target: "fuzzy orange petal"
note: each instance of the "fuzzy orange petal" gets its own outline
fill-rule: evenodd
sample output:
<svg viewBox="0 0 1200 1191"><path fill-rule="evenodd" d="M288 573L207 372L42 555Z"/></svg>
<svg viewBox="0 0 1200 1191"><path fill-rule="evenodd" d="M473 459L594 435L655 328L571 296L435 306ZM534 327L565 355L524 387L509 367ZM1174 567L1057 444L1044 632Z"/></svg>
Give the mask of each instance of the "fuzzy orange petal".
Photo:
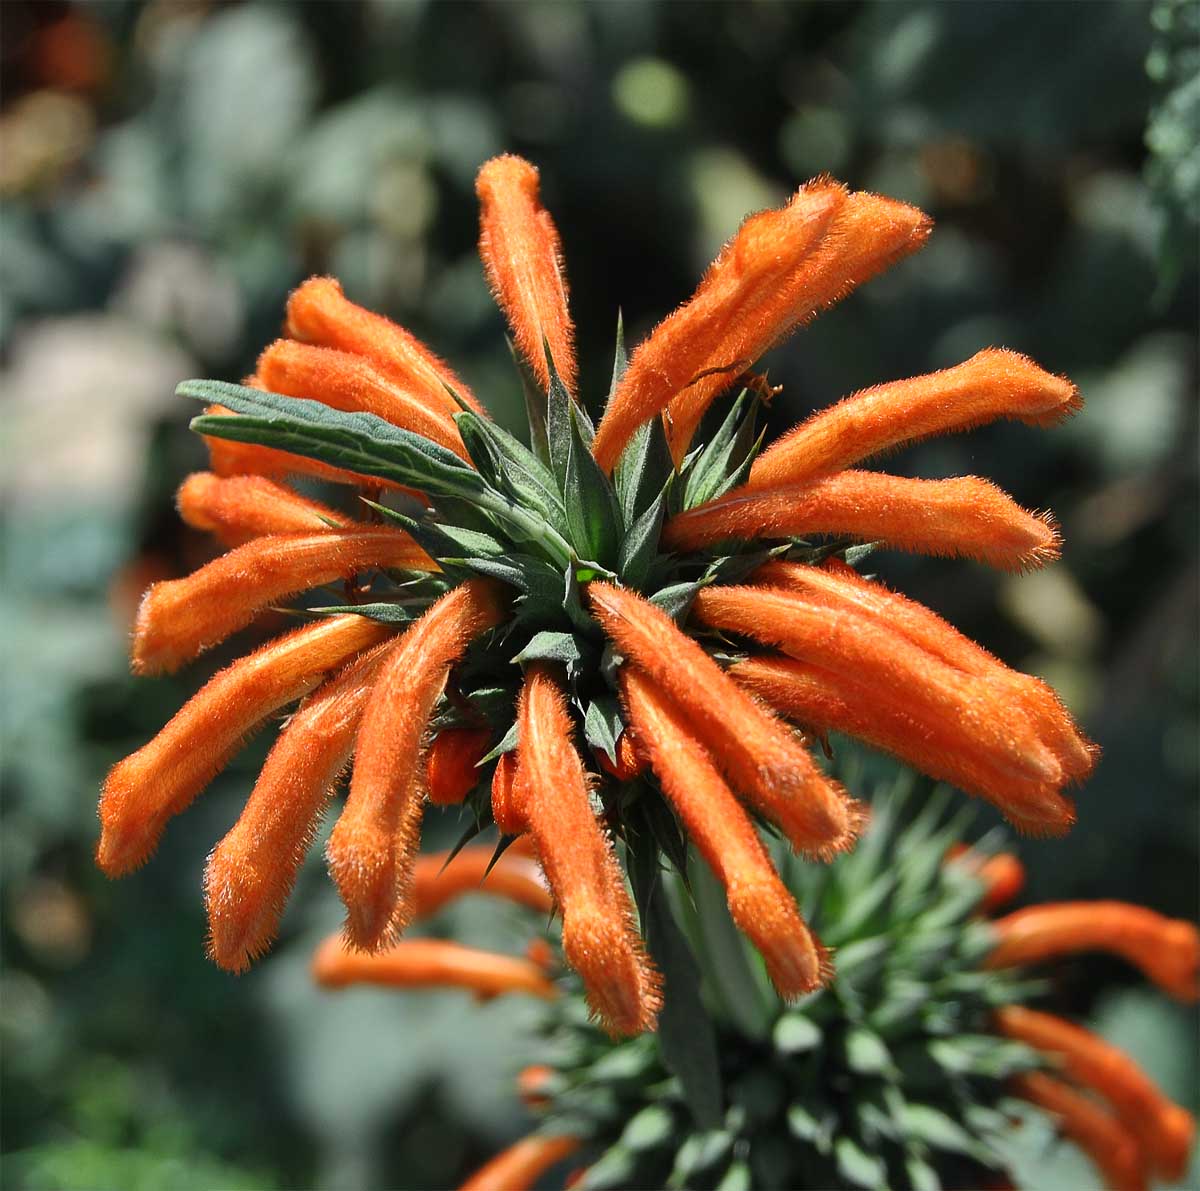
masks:
<svg viewBox="0 0 1200 1191"><path fill-rule="evenodd" d="M363 716L357 740L355 766L346 803L330 837L326 851L330 870L347 910L346 933L350 944L364 950L378 949L403 924L412 908L405 903L424 795L423 741L434 706L444 687L450 667L461 657L472 640L502 620L503 606L496 587L487 580L470 580L441 597L410 627L385 660Z"/></svg>
<svg viewBox="0 0 1200 1191"><path fill-rule="evenodd" d="M1004 570L1019 571L1039 566L1058 557L1061 542L1052 517L1027 512L993 484L976 476L939 480L912 479L865 471L845 471L806 484L754 489L740 488L711 502L675 516L663 526L662 549L692 550L733 539L787 538L815 534L842 535L911 552L973 558Z"/></svg>
<svg viewBox="0 0 1200 1191"><path fill-rule="evenodd" d="M543 1173L576 1151L581 1143L575 1137L531 1135L509 1147L486 1164L460 1187L458 1191L529 1191Z"/></svg>
<svg viewBox="0 0 1200 1191"><path fill-rule="evenodd" d="M452 417L460 408L448 394L447 385L467 404L481 414L486 412L466 385L444 362L403 327L348 300L336 279L314 276L292 292L287 305L287 332L293 339L362 356L402 388L418 397L432 409L439 409Z"/></svg>
<svg viewBox="0 0 1200 1191"><path fill-rule="evenodd" d="M216 559L185 578L154 583L144 595L139 608L133 636L132 663L135 674L151 674L173 671L249 624L259 612L301 591L351 577L363 570L392 568L418 570L436 570L436 564L405 532L393 528L367 527L308 534L273 535L254 539Z"/></svg>
<svg viewBox="0 0 1200 1191"><path fill-rule="evenodd" d="M1027 357L1008 350L986 349L960 365L920 377L896 381L863 390L816 414L775 442L753 463L748 487L757 488L799 483L841 470L884 451L937 434L968 429L999 418L1013 418L1037 425L1053 424L1077 410L1081 404L1077 388L1067 379L1047 373Z"/></svg>
<svg viewBox="0 0 1200 1191"><path fill-rule="evenodd" d="M568 294L560 239L552 218L540 203L538 169L520 157L506 154L489 160L479 169L475 189L481 205L479 253L495 298L508 319L519 349L543 387L548 390L550 378L545 356L547 345L556 369L568 392L575 392L576 372L573 325L568 309Z"/></svg>
<svg viewBox="0 0 1200 1191"><path fill-rule="evenodd" d="M476 765L487 752L493 740L493 732L488 728L460 726L442 730L430 743L426 760L427 788L430 801L436 805L458 805L481 782L485 774Z"/></svg>
<svg viewBox="0 0 1200 1191"><path fill-rule="evenodd" d="M259 537L276 534L322 532L337 528L351 528L353 519L261 475L218 476L212 472L197 472L188 477L178 489L176 503L182 520L193 528L212 533L226 546L236 546Z"/></svg>
<svg viewBox="0 0 1200 1191"><path fill-rule="evenodd" d="M418 858L414 867L412 894L415 918L427 917L461 896L475 893L511 901L543 914L549 913L552 907L552 899L540 870L531 858L506 851L493 863L494 851L492 846L465 847L452 859L449 852L424 854Z"/></svg>
<svg viewBox="0 0 1200 1191"><path fill-rule="evenodd" d="M311 691L352 656L392 636L392 627L350 613L307 626L273 641L216 674L147 745L113 767L105 781L99 807L102 831L97 853L97 864L112 877L140 866L153 849L168 819L181 812L228 762L247 736L273 712Z"/></svg>

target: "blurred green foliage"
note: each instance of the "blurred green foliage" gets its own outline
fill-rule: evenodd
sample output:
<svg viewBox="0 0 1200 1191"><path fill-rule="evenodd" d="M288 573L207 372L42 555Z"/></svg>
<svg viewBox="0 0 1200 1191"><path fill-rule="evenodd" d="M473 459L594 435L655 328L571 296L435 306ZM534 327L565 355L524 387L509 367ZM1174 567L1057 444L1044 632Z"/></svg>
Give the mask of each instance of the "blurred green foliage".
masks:
<svg viewBox="0 0 1200 1191"><path fill-rule="evenodd" d="M683 297L740 218L820 170L923 205L939 222L929 249L810 326L771 357L776 429L860 386L952 363L1001 342L1077 379L1089 404L1080 418L1052 432L1005 424L912 450L892 462L912 474L989 474L1026 504L1054 506L1065 526L1065 561L1043 574L1011 579L952 562L885 558L880 571L1011 661L1054 679L1107 752L1069 840L1025 845L1036 897L1125 896L1189 916L1197 904L1196 237L1198 160L1195 7L1184 2L858 2L434 3L355 0L322 4L9 1L6 8L0 137L0 339L7 404L2 993L4 1179L28 1188L449 1186L522 1124L507 1081L528 1055L520 1004L471 1008L462 996L319 995L306 981L307 953L338 916L315 855L274 956L237 981L206 964L199 885L205 853L233 820L265 746L260 742L178 823L147 870L111 886L91 869L95 793L106 766L150 736L225 653L177 679L129 682L121 655L135 588L203 560L205 546L177 528L169 494L202 457L169 393L183 373L238 378L279 329L286 290L311 272L335 272L355 299L399 318L447 356L502 417L520 396L475 254L474 169L504 148L535 159L566 248L585 387L603 393L618 306L634 340ZM1110 1012L1118 1034L1153 1037L1163 1062L1192 1046L1193 1019L1159 1014L1131 992ZM517 926L467 904L448 927L521 945ZM1081 1012L1114 969L1080 964L1071 992ZM447 842L458 829L450 816L430 842Z"/></svg>

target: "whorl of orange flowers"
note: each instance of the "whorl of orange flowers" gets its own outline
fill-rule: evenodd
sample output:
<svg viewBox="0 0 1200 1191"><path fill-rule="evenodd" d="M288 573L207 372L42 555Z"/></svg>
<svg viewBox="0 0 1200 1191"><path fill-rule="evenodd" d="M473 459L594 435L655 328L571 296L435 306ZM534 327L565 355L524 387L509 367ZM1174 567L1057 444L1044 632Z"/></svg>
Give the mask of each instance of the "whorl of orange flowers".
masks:
<svg viewBox="0 0 1200 1191"><path fill-rule="evenodd" d="M883 450L1002 417L1048 425L1079 406L1075 387L1013 352L989 349L946 371L867 389L814 416L758 457L732 462L718 495L665 517L668 466L645 503L618 497L608 478L641 426L657 418L678 466L711 403L784 336L926 240L931 224L917 209L820 178L800 188L786 207L750 216L720 253L693 296L636 348L593 435L580 398L560 238L539 197L537 169L507 154L483 165L478 179L483 267L534 378L550 386L552 368L579 403L546 404L540 457L493 425L465 382L406 329L351 302L333 278L310 278L287 301L286 337L266 347L244 389L203 381L211 471L188 477L177 497L184 521L215 536L228 551L190 576L156 584L144 597L133 638L136 671L171 670L254 623L260 612L295 594L345 581L339 611L265 644L223 669L144 747L112 768L101 795L99 865L115 876L144 862L168 819L185 808L262 722L296 703L239 820L214 854L206 878L213 958L238 970L266 946L330 791L347 771L350 790L326 848L329 867L347 908L346 945L378 953L415 911L414 862L425 803L458 804L490 784L492 818L506 835L528 834L564 922L565 954L583 975L594 1010L612 1030L649 1029L659 1002L658 979L644 951L614 845L626 826L611 781L653 780L725 887L731 914L760 949L782 994L801 994L828 977L828 964L765 857L751 815L762 816L800 852L824 860L853 846L864 813L810 756L801 734L843 729L994 802L1023 830L1064 831L1074 812L1062 789L1089 773L1096 753L1047 686L1009 670L928 611L839 565L818 568L798 536L829 534L1020 569L1053 559L1060 543L1052 518L1027 512L983 479L912 480L851 468ZM354 518L280 482L292 473L417 505L412 518L392 507ZM514 657L542 633L573 638L584 673L567 676L544 656ZM785 557L729 583L710 568L764 541ZM456 676L475 667L507 701L485 712L457 689ZM669 615L654 599L700 572L707 578L692 607ZM532 561L541 587L566 595L538 622L531 585L505 579ZM278 430L298 408L321 420L322 444ZM604 745L585 716L603 700L612 717ZM717 659L718 632L737 636L742 659ZM271 416L245 419L248 394L265 401ZM577 711L583 717L589 756L580 755ZM417 455L433 470L398 465Z"/></svg>

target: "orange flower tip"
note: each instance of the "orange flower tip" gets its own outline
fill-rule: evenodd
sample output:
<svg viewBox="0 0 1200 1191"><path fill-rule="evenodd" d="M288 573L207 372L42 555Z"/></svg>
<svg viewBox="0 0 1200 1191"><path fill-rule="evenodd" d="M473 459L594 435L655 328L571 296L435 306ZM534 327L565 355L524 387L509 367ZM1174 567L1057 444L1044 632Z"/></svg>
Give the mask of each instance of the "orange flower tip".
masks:
<svg viewBox="0 0 1200 1191"><path fill-rule="evenodd" d="M537 1108L547 1104L554 1077L554 1070L547 1065L529 1065L519 1073L516 1081L518 1096L528 1108Z"/></svg>
<svg viewBox="0 0 1200 1191"><path fill-rule="evenodd" d="M362 828L353 831L339 830L336 826L327 846L327 858L329 869L347 911L344 934L347 945L354 950L376 952L392 941L406 922L409 908L402 894L400 870L394 841L384 833Z"/></svg>
<svg viewBox="0 0 1200 1191"><path fill-rule="evenodd" d="M1173 976L1169 982L1171 994L1181 1001L1191 1003L1200 999L1200 931L1191 923L1177 918L1165 923L1162 934L1162 951L1172 959Z"/></svg>
<svg viewBox="0 0 1200 1191"><path fill-rule="evenodd" d="M271 904L270 899L264 899L261 878L242 848L226 850L220 843L209 858L204 881L209 924L208 955L217 966L232 973L240 973L248 969L256 958L267 950L275 932L281 907Z"/></svg>
<svg viewBox="0 0 1200 1191"><path fill-rule="evenodd" d="M160 815L139 813L133 802L139 783L137 753L113 767L103 786L99 806L101 833L96 852L96 864L108 877L115 878L129 874L146 862L156 847L165 823Z"/></svg>
<svg viewBox="0 0 1200 1191"><path fill-rule="evenodd" d="M568 913L563 926L563 944L568 960L583 979L589 1003L604 1029L614 1035L633 1035L653 1029L661 1003L658 976L639 952L630 928L606 907L579 907Z"/></svg>
<svg viewBox="0 0 1200 1191"><path fill-rule="evenodd" d="M345 948L341 936L334 935L323 940L314 953L311 963L311 975L315 982L324 987L339 987L354 982L344 963Z"/></svg>
<svg viewBox="0 0 1200 1191"><path fill-rule="evenodd" d="M1158 1127L1161 1135L1160 1152L1157 1156L1158 1171L1167 1182L1174 1183L1182 1179L1186 1170L1189 1157L1194 1146L1196 1125L1194 1116L1184 1108L1174 1104L1168 1104L1160 1115Z"/></svg>

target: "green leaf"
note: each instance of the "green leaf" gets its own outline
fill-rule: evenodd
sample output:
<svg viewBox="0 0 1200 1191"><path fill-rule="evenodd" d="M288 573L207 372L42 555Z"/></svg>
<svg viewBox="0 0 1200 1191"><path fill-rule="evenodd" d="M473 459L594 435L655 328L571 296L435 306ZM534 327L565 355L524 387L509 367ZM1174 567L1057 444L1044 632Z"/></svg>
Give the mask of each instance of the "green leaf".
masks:
<svg viewBox="0 0 1200 1191"><path fill-rule="evenodd" d="M639 590L651 572L651 565L657 556L660 536L666 505L665 489L648 508L630 526L620 544L617 566L618 572L626 585Z"/></svg>
<svg viewBox="0 0 1200 1191"><path fill-rule="evenodd" d="M487 753L481 758L477 765L481 766L498 758L505 753L511 752L517 749L519 742L519 724L514 720L509 726L501 740Z"/></svg>
<svg viewBox="0 0 1200 1191"><path fill-rule="evenodd" d="M457 414L455 420L471 458L497 488L518 503L539 513L562 534L568 529L565 513L554 476L531 451L495 423L472 412Z"/></svg>
<svg viewBox="0 0 1200 1191"><path fill-rule="evenodd" d="M356 605L338 605L309 608L308 611L323 615L338 615L351 613L384 623L395 624L410 624L424 611L423 607L415 612L403 605L392 603L371 603Z"/></svg>
<svg viewBox="0 0 1200 1191"><path fill-rule="evenodd" d="M318 402L210 380L188 380L177 386L176 394L225 406L242 416L202 415L192 420L191 427L198 433L275 448L338 467L440 495L477 496L487 489L482 476L450 450L370 414L340 412Z"/></svg>
<svg viewBox="0 0 1200 1191"><path fill-rule="evenodd" d="M625 726L618 702L613 696L601 695L589 701L584 718L584 735L589 746L594 751L605 754L614 765L617 759L616 751L617 741Z"/></svg>
<svg viewBox="0 0 1200 1191"><path fill-rule="evenodd" d="M535 660L550 661L562 664L566 667L569 676L576 674L585 655L575 634L567 632L544 630L536 633L519 653L512 658L514 664L522 665Z"/></svg>
<svg viewBox="0 0 1200 1191"><path fill-rule="evenodd" d="M870 1191L887 1191L887 1171L884 1162L877 1156L866 1153L853 1139L847 1136L842 1136L834 1144L834 1154L838 1172L847 1182Z"/></svg>
<svg viewBox="0 0 1200 1191"><path fill-rule="evenodd" d="M783 1014L776 1023L772 1035L776 1049L783 1054L792 1055L802 1053L816 1048L822 1040L822 1031L810 1018L799 1012L790 1011Z"/></svg>
<svg viewBox="0 0 1200 1191"><path fill-rule="evenodd" d="M708 1131L695 1133L688 1136L678 1150L674 1166L667 1183L668 1188L686 1187L696 1174L711 1168L727 1155L733 1144L733 1135L722 1129L713 1129Z"/></svg>
<svg viewBox="0 0 1200 1191"><path fill-rule="evenodd" d="M629 1186L636 1169L636 1163L633 1155L623 1147L613 1145L597 1161L588 1167L581 1184L582 1191L608 1191Z"/></svg>
<svg viewBox="0 0 1200 1191"><path fill-rule="evenodd" d="M631 526L665 488L675 474L673 463L661 418L652 417L634 432L622 453L614 471L614 479L624 526Z"/></svg>
<svg viewBox="0 0 1200 1191"><path fill-rule="evenodd" d="M981 1146L961 1125L944 1112L929 1105L908 1103L901 1111L901 1122L907 1134L924 1142L933 1148L948 1152L962 1154L986 1162L989 1157L986 1147Z"/></svg>
<svg viewBox="0 0 1200 1191"><path fill-rule="evenodd" d="M686 617L697 592L707 584L705 580L679 583L663 588L649 596L649 601L671 616L677 623L681 623Z"/></svg>
<svg viewBox="0 0 1200 1191"><path fill-rule="evenodd" d="M465 555L478 555L484 557L501 557L511 552L509 548L489 534L433 520L427 516L414 517L371 501L364 501L392 522L401 526L434 558L455 558Z"/></svg>
<svg viewBox="0 0 1200 1191"><path fill-rule="evenodd" d="M895 1064L886 1045L878 1035L865 1027L853 1027L846 1035L844 1043L846 1061L851 1070L861 1075L890 1077L896 1073Z"/></svg>
<svg viewBox="0 0 1200 1191"><path fill-rule="evenodd" d="M942 1191L942 1184L939 1176L934 1168L922 1159L914 1155L910 1155L905 1161L905 1168L912 1191Z"/></svg>
<svg viewBox="0 0 1200 1191"><path fill-rule="evenodd" d="M633 1151L653 1149L664 1144L671 1138L677 1127L675 1116L668 1108L660 1104L651 1104L635 1114L625 1127L621 1134L619 1144Z"/></svg>
<svg viewBox="0 0 1200 1191"><path fill-rule="evenodd" d="M521 384L530 435L530 448L545 467L550 467L550 455L547 435L545 401L544 396L533 381L527 365L510 337L506 335L505 340L516 367Z"/></svg>
<svg viewBox="0 0 1200 1191"><path fill-rule="evenodd" d="M687 474L681 501L681 509L690 509L718 496L727 488L730 475L736 473L747 458L754 443L754 430L758 403L751 391L744 388L729 410L722 424L701 450Z"/></svg>
<svg viewBox="0 0 1200 1191"><path fill-rule="evenodd" d="M551 470L560 488L565 488L568 459L575 434L572 423L572 413L580 415L578 431L585 439L585 445L590 446L592 431L590 422L573 400L563 384L547 349L547 360L550 376L550 382L547 394L547 415L546 419L549 457Z"/></svg>
<svg viewBox="0 0 1200 1191"><path fill-rule="evenodd" d="M462 564L479 573L509 584L535 598L543 598L555 606L561 602L562 574L548 563L532 556L510 552L502 557L470 557L459 560Z"/></svg>
<svg viewBox="0 0 1200 1191"><path fill-rule="evenodd" d="M618 313L615 340L613 369L608 399L610 402L627 368L628 360L625 343L622 312L619 308Z"/></svg>
<svg viewBox="0 0 1200 1191"><path fill-rule="evenodd" d="M752 1191L752 1179L750 1167L743 1161L733 1161L718 1184L716 1191Z"/></svg>
<svg viewBox="0 0 1200 1191"><path fill-rule="evenodd" d="M652 847L643 838L636 847L631 841L630 877L648 948L663 976L663 1008L659 1017L657 1035L664 1064L680 1081L686 1102L699 1128L712 1129L720 1125L723 1114L723 1095L715 1031L699 993L700 974L689 948L670 911Z"/></svg>
<svg viewBox="0 0 1200 1191"><path fill-rule="evenodd" d="M564 502L570 541L581 558L608 565L616 561L620 545L620 515L610 482L593 458L583 432L582 415L573 402L568 409L570 437L563 487Z"/></svg>

